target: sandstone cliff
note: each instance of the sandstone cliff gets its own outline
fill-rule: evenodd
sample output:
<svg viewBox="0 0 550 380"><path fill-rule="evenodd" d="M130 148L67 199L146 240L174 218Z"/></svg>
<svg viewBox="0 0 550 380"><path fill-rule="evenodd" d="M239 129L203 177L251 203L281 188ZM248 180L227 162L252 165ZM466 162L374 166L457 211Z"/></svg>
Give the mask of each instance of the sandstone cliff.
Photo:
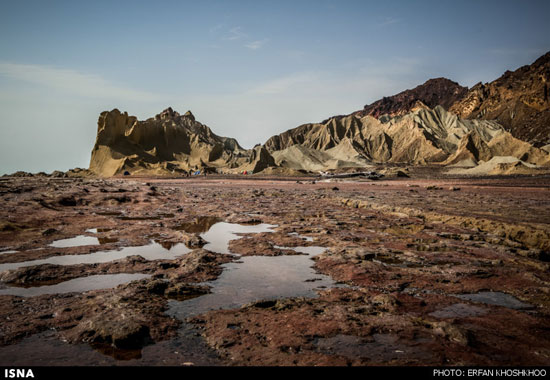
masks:
<svg viewBox="0 0 550 380"><path fill-rule="evenodd" d="M131 173L163 174L184 173L184 171L208 168L239 166L248 160L247 153L238 143L235 139L222 137L215 134L206 126L196 121L191 112L181 115L169 108L161 113L144 121L140 121L135 117L116 110L102 112L99 118L96 142L93 149L90 164L90 170L101 176L111 176L127 171Z"/></svg>

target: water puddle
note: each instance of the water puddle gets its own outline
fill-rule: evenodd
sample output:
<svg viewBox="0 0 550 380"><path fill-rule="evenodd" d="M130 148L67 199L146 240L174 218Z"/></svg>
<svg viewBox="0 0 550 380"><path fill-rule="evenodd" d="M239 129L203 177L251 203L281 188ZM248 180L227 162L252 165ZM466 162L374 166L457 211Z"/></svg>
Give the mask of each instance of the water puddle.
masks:
<svg viewBox="0 0 550 380"><path fill-rule="evenodd" d="M83 235L80 235L75 237L66 239L57 240L48 245L57 248L75 247L79 246L96 245L100 245L99 241L96 237L92 237Z"/></svg>
<svg viewBox="0 0 550 380"><path fill-rule="evenodd" d="M16 250L8 250L0 252L0 255L4 254L15 253L19 251Z"/></svg>
<svg viewBox="0 0 550 380"><path fill-rule="evenodd" d="M91 264L108 262L124 258L129 256L136 255L142 256L145 260L172 260L191 251L184 243L179 243L169 248L163 247L160 243L153 242L147 246L125 247L119 250L101 251L89 254L75 255L64 255L51 257L44 259L12 263L0 264L0 271L15 269L23 267L40 265L45 264L66 265L87 264Z"/></svg>
<svg viewBox="0 0 550 380"><path fill-rule="evenodd" d="M335 355L340 355L352 359L367 359L374 362L386 362L399 359L426 359L432 355L418 347L413 347L400 343L398 335L386 334L374 334L366 338L350 335L339 334L333 337L316 339L314 342L319 352Z"/></svg>
<svg viewBox="0 0 550 380"><path fill-rule="evenodd" d="M93 229L88 229L84 232L91 233L93 233L94 234L108 232L112 230L111 228L91 228Z"/></svg>
<svg viewBox="0 0 550 380"><path fill-rule="evenodd" d="M265 232L272 232L272 229L276 227L276 225L265 224L249 225L242 225L223 222L219 222L214 224L205 232L200 235L204 240L208 242L203 248L210 251L223 254L231 254L228 247L229 241L241 238L238 234L258 233Z"/></svg>
<svg viewBox="0 0 550 380"><path fill-rule="evenodd" d="M204 313L212 310L236 308L248 303L261 300L295 297L305 297L316 298L318 289L337 285L330 277L316 272L312 267L313 262L310 258L321 253L327 248L319 247L279 247L283 249L291 249L305 255L275 256L251 256L241 257L239 262L235 262L223 265L223 272L217 279L208 283L211 287L211 293L185 302L170 302L169 315L183 320L188 317Z"/></svg>
<svg viewBox="0 0 550 380"><path fill-rule="evenodd" d="M462 299L485 304L501 306L513 309L529 309L534 307L529 304L522 302L516 298L508 294L500 292L492 292L488 291L486 292L481 292L474 294L468 294L454 295L457 297Z"/></svg>
<svg viewBox="0 0 550 380"><path fill-rule="evenodd" d="M216 280L205 283L211 287L211 293L187 300L170 300L168 314L183 321L188 317L204 313L211 310L235 308L254 301L296 297L317 297L319 288L338 286L329 276L318 273L312 268L313 262L311 258L324 252L324 247L276 247L282 249L294 251L302 255L274 256L252 256L240 257L238 261L224 264L222 273ZM163 364L181 365L182 360L189 360L197 364L220 364L216 353L211 351L197 333L192 325L184 323L176 338L144 347L140 352L101 352L109 356L98 356L96 351L84 345L77 345L89 358L90 363L108 362L113 363L120 361L130 364ZM38 260L0 265L0 271L33 265L47 264L70 265L84 263L97 263L111 261L132 255L139 255L148 260L171 259L192 251L184 245L158 240L146 246L136 247L127 247L117 250L99 252L83 255L67 255ZM229 241L241 238L241 234L272 232L276 225L264 224L235 224L223 222L217 217L199 217L194 222L181 224L175 229L198 234L208 243L203 248L221 254L230 254L228 247ZM8 288L0 290L0 294L8 294L28 297L44 294L79 292L113 287L134 280L151 277L145 274L115 274L111 275L96 275L72 280L53 285L29 288ZM57 360L72 362L74 358L64 356L69 352L74 353L75 346L67 347L65 343L56 343L53 338L49 338L51 344L57 348L52 356L53 363ZM87 233L98 233L100 229L89 229ZM310 242L307 237L301 237Z"/></svg>
<svg viewBox="0 0 550 380"><path fill-rule="evenodd" d="M487 314L487 310L483 308L467 304L457 303L431 313L428 315L438 318L456 318L473 317L482 315Z"/></svg>
<svg viewBox="0 0 550 380"><path fill-rule="evenodd" d="M314 246L304 247L287 247L274 245L273 248L277 249L286 250L292 250L296 252L301 254L315 256L320 254L324 252L326 249L325 247Z"/></svg>
<svg viewBox="0 0 550 380"><path fill-rule="evenodd" d="M295 236L302 239L303 240L307 242L313 242L313 238L308 236L300 235L300 234L296 232L292 232L287 235L291 236Z"/></svg>
<svg viewBox="0 0 550 380"><path fill-rule="evenodd" d="M32 297L47 294L53 294L77 292L84 292L93 290L113 288L121 284L150 277L152 275L142 274L129 274L124 273L120 274L93 275L70 280L53 285L26 288L12 287L4 289L0 289L0 295L9 295L25 297Z"/></svg>
<svg viewBox="0 0 550 380"><path fill-rule="evenodd" d="M185 363L191 363L197 366L203 366L222 365L223 363L212 349L205 343L197 332L190 325L183 323L180 336L176 339L158 342L144 347L140 350L120 350L110 346L108 350L98 351L88 344L71 344L62 340L55 331L51 330L29 336L12 345L0 347L0 366L90 366L139 365L156 366L161 365L180 366Z"/></svg>

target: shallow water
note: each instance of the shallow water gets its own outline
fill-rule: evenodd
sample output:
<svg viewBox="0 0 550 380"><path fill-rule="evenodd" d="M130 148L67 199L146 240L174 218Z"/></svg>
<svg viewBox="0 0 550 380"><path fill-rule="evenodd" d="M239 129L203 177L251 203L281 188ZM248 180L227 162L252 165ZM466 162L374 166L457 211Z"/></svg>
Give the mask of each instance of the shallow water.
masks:
<svg viewBox="0 0 550 380"><path fill-rule="evenodd" d="M180 366L186 363L191 363L198 366L209 366L222 364L215 351L208 347L197 332L185 322L180 330L180 336L175 340L162 341L145 347L140 350L118 350L111 346L111 351L93 349L88 343L71 344L61 340L55 331L50 330L24 338L16 344L0 347L0 366L50 366L54 365L63 366L69 365L74 366L124 366L129 365L136 366L145 365L149 366L162 365Z"/></svg>
<svg viewBox="0 0 550 380"><path fill-rule="evenodd" d="M203 248L210 251L223 254L231 254L228 247L229 241L241 238L238 234L269 232L274 232L271 230L277 226L275 225L267 224L247 225L243 225L223 222L219 222L214 224L205 232L200 235L204 240L208 242Z"/></svg>
<svg viewBox="0 0 550 380"><path fill-rule="evenodd" d="M316 298L319 288L335 286L335 282L328 276L318 273L312 268L313 262L311 258L325 251L324 247L276 247L282 249L293 250L304 255L274 256L253 256L241 257L238 262L233 262L223 265L223 272L217 279L206 284L211 286L212 293L184 301L170 300L168 314L182 320L190 316L221 308L225 309L238 307L257 300L274 299L303 296ZM108 363L112 364L125 363L134 365L153 364L166 364L179 365L184 361L191 361L196 364L213 365L221 363L215 352L211 351L197 334L193 326L184 322L177 338L147 346L135 352L120 352L112 353L101 351L102 355L85 345L69 345L58 341L53 336L45 339L54 349L44 363L74 363L74 357L68 357L73 353L89 356L86 363L91 364ZM83 255L68 255L18 263L0 265L0 271L25 266L49 263L63 265L104 262L110 261L133 255L139 255L149 260L160 259L171 259L191 251L184 244L177 244L170 249L168 245L163 246L156 242L147 246L123 248L119 251L106 251ZM204 248L217 253L227 254L231 253L228 248L229 241L241 238L240 234L272 232L275 225L265 224L243 225L221 222L217 219L198 219L197 223L185 226L191 231L197 231L207 226L200 236L207 242ZM113 287L133 280L150 277L144 274L116 274L84 277L49 286L29 288L9 288L0 290L0 294L10 294L24 296L31 296L54 293L79 292ZM23 352L28 345L33 346L31 340L19 343ZM19 354L13 354L18 359L24 358ZM41 354L37 353L38 358L42 358ZM112 355L108 359L104 355Z"/></svg>
<svg viewBox="0 0 550 380"><path fill-rule="evenodd" d="M211 287L211 293L184 302L171 301L168 314L177 318L182 319L207 312L211 310L236 308L254 301L269 299L277 299L293 297L316 297L319 289L323 287L336 286L335 282L328 276L318 273L312 268L313 262L310 258L325 251L324 247L278 247L282 249L292 249L305 255L277 256L253 256L241 257L239 262L235 262L223 265L223 272L217 279L208 283Z"/></svg>
<svg viewBox="0 0 550 380"><path fill-rule="evenodd" d="M483 315L489 311L487 309L471 305L461 303L457 303L431 313L428 315L440 318L456 318L473 317Z"/></svg>
<svg viewBox="0 0 550 380"><path fill-rule="evenodd" d="M287 235L294 236L295 236L304 240L305 241L309 242L313 242L313 238L311 237L306 236L298 234L297 232L292 232Z"/></svg>
<svg viewBox="0 0 550 380"><path fill-rule="evenodd" d="M366 337L362 337L340 334L333 337L327 338L315 338L314 343L318 351L323 353L340 355L352 359L366 359L373 362L386 362L392 360L405 358L410 359L429 359L433 355L420 347L414 347L408 346L399 342L399 336L391 334L376 334Z"/></svg>
<svg viewBox="0 0 550 380"><path fill-rule="evenodd" d="M473 294L466 294L456 295L456 297L463 299L486 304L501 306L513 309L526 309L534 307L529 304L522 302L516 298L508 294L500 292L480 292Z"/></svg>
<svg viewBox="0 0 550 380"><path fill-rule="evenodd" d="M293 250L304 255L266 256L253 256L241 257L239 261L222 265L224 272L215 280L207 283L211 288L211 293L186 301L170 301L168 314L182 320L191 316L201 314L210 310L235 308L254 301L269 299L276 299L292 297L316 297L319 289L323 287L334 286L335 282L328 276L318 273L312 268L313 262L311 258L324 252L327 248L321 247L284 247L276 246L273 248ZM275 225L264 224L252 225L243 225L220 222L211 226L209 230L201 235L204 240L208 242L203 248L211 251L224 254L231 253L228 248L229 241L240 238L237 234L250 233L271 232Z"/></svg>
<svg viewBox="0 0 550 380"><path fill-rule="evenodd" d="M274 245L273 248L285 250L292 250L298 253L314 256L318 255L324 252L327 248L318 246L292 247L287 247Z"/></svg>
<svg viewBox="0 0 550 380"><path fill-rule="evenodd" d="M196 219L192 222L188 222L180 224L173 229L177 230L181 230L190 233L200 233L208 231L212 225L221 222L221 218L210 216L202 216L194 218Z"/></svg>
<svg viewBox="0 0 550 380"><path fill-rule="evenodd" d="M91 245L100 245L99 240L95 237L80 235L75 237L66 239L57 240L48 245L48 246L59 248L73 247Z"/></svg>
<svg viewBox="0 0 550 380"><path fill-rule="evenodd" d="M48 294L54 294L76 292L84 292L93 290L113 288L121 284L127 283L132 281L150 277L150 275L137 273L138 274L129 274L124 273L120 274L116 274L96 275L78 278L70 280L53 285L26 288L12 287L4 289L0 289L0 295L11 295L25 297L30 297Z"/></svg>
<svg viewBox="0 0 550 380"><path fill-rule="evenodd" d="M145 260L158 260L163 259L170 260L192 251L182 243L177 244L169 249L165 248L159 243L153 242L147 246L125 247L119 250L101 251L89 254L75 255L64 255L51 257L44 259L12 263L0 264L0 271L44 264L67 265L85 264L104 263L124 258L129 256L136 255L142 256Z"/></svg>
<svg viewBox="0 0 550 380"><path fill-rule="evenodd" d="M0 255L4 254L13 253L19 252L16 250L8 250L4 251L2 251L1 250Z"/></svg>

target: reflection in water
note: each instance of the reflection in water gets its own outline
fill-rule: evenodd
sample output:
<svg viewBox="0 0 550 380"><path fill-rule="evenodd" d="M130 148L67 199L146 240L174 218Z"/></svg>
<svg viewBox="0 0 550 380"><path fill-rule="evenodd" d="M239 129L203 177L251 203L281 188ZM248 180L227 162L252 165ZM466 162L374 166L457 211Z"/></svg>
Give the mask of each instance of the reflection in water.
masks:
<svg viewBox="0 0 550 380"><path fill-rule="evenodd" d="M210 251L223 254L230 254L228 246L230 240L240 239L238 238L242 237L236 234L272 232L272 228L276 227L276 225L265 224L249 225L242 225L223 222L218 222L220 223L213 224L207 232L201 234L201 237L208 242L203 248Z"/></svg>
<svg viewBox="0 0 550 380"><path fill-rule="evenodd" d="M5 254L11 253L15 253L19 251L15 250L6 250L8 251L4 251L0 252L0 255Z"/></svg>
<svg viewBox="0 0 550 380"><path fill-rule="evenodd" d="M239 262L224 264L222 273L217 279L205 284L211 286L212 293L191 299L169 301L170 308L167 313L181 320L194 315L221 308L225 309L239 307L253 301L303 296L308 297L317 297L316 289L336 285L330 277L316 272L312 267L312 257L324 252L324 247L275 247L281 249L291 249L304 255L298 255L269 257L265 256L255 256L241 257ZM97 356L97 352L84 345L71 346L53 341L50 345L56 349L47 364L57 362L74 364L77 356L72 356L76 351L80 361L79 349L89 364L113 363L117 360L130 364L163 364L180 365L184 357L198 365L220 364L216 354L198 336L191 325L184 322L177 338L143 347L141 351L113 350L109 347L95 347L101 352L109 357ZM157 241L147 246L122 248L119 252L115 250L82 255L69 255L19 263L0 265L0 271L25 266L49 263L63 265L104 262L110 261L133 255L139 255L149 260L162 259L171 259L191 251L184 245ZM201 237L209 243L203 247L211 251L224 254L230 253L228 247L229 241L240 238L239 234L266 232L271 232L275 225L264 224L242 225L221 222L217 217L199 217L192 223L185 223L175 228L191 233L201 233ZM56 285L30 288L11 288L0 290L0 294L10 294L28 296L53 293L80 292L97 289L109 288L134 280L150 277L144 274L116 274L91 276L63 282ZM72 353L70 358L64 357L67 352ZM309 237L298 236L310 242ZM37 353L38 358L44 357L42 353ZM29 341L28 346L36 347ZM14 357L23 358L19 353Z"/></svg>
<svg viewBox="0 0 550 380"><path fill-rule="evenodd" d="M501 306L513 309L526 309L534 307L529 304L521 302L516 298L508 294L500 292L480 292L475 294L467 294L457 295L457 297L463 299L486 304L495 305Z"/></svg>
<svg viewBox="0 0 550 380"><path fill-rule="evenodd" d="M318 255L324 252L327 248L318 246L300 247L286 247L274 245L276 246L272 246L277 249L288 250L293 250L298 253L314 256Z"/></svg>
<svg viewBox="0 0 550 380"><path fill-rule="evenodd" d="M217 217L211 216L201 216L196 218L194 222L189 222L183 223L179 225L174 228L175 230L184 231L190 233L200 233L205 232L209 230L211 226L221 221L221 219Z"/></svg>
<svg viewBox="0 0 550 380"><path fill-rule="evenodd" d="M118 242L119 239L118 238L102 237L98 237L98 240L101 245Z"/></svg>
<svg viewBox="0 0 550 380"><path fill-rule="evenodd" d="M402 358L421 360L428 360L432 358L433 354L417 346L410 346L399 342L399 336L391 334L374 334L368 337L362 337L340 334L335 336L327 338L318 338L314 339L314 343L318 351L323 353L342 356L353 359L367 359L373 363L380 362L386 362Z"/></svg>
<svg viewBox="0 0 550 380"><path fill-rule="evenodd" d="M167 250L171 250L172 248L178 244L179 243L171 242L173 241L159 240L154 240L156 244L157 243L160 244L163 248Z"/></svg>
<svg viewBox="0 0 550 380"><path fill-rule="evenodd" d="M295 236L304 240L305 241L309 242L313 242L313 238L308 236L300 235L300 234L296 232L292 232L287 235L291 236Z"/></svg>
<svg viewBox="0 0 550 380"><path fill-rule="evenodd" d="M138 274L129 274L124 273L118 274L96 275L74 279L54 285L26 288L13 287L4 289L0 289L0 295L11 295L25 297L39 296L45 294L52 294L76 292L84 292L92 290L105 289L112 288L125 283L150 277L150 275L137 273Z"/></svg>
<svg viewBox="0 0 550 380"><path fill-rule="evenodd" d="M239 262L235 262L223 265L223 271L218 279L208 283L211 287L211 293L185 302L170 302L169 314L181 319L204 313L211 310L235 308L254 301L269 299L275 299L293 297L316 297L319 288L337 285L330 277L316 272L312 267L312 257L325 251L324 247L278 247L284 249L292 249L305 255L277 256L253 256L241 257Z"/></svg>
<svg viewBox="0 0 550 380"><path fill-rule="evenodd" d="M57 240L51 243L49 246L59 248L73 247L91 245L99 245L100 243L96 237L92 237L83 235L80 235L75 237L66 239Z"/></svg>
<svg viewBox="0 0 550 380"><path fill-rule="evenodd" d="M184 244L180 243L168 249L157 243L154 242L145 246L129 247L125 247L120 250L101 251L89 254L75 255L64 255L51 257L44 259L13 263L0 264L0 271L44 264L67 265L85 264L104 263L124 258L129 256L136 255L142 256L145 260L156 260L163 259L170 260L189 252L191 251Z"/></svg>
<svg viewBox="0 0 550 380"><path fill-rule="evenodd" d="M137 360L142 358L142 349L120 349L108 343L91 343L90 346L95 350L106 356L110 356L116 360L121 361Z"/></svg>
<svg viewBox="0 0 550 380"><path fill-rule="evenodd" d="M72 344L62 341L55 330L48 330L41 333L31 335L12 345L6 346L0 346L0 366L57 366L61 365L84 366L142 365L155 366L161 365L180 366L185 362L191 362L198 366L210 366L223 364L218 358L216 352L206 345L197 332L184 322L180 331L180 336L176 339L162 341L144 347L140 350L123 350L106 347L98 347L94 345L99 351L93 348L88 344Z"/></svg>
<svg viewBox="0 0 550 380"><path fill-rule="evenodd" d="M440 318L457 318L472 317L482 315L487 313L487 309L471 305L461 303L457 303L431 313L428 315Z"/></svg>

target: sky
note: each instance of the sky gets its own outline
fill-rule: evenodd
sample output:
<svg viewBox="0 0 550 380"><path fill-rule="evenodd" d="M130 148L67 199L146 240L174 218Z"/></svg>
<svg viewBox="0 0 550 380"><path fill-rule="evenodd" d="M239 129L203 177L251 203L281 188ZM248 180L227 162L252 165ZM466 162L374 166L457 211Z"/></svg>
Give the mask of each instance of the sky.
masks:
<svg viewBox="0 0 550 380"><path fill-rule="evenodd" d="M271 136L305 123L321 121L331 116L351 113L376 100L416 86L431 78L446 77L468 87L496 79L506 71L531 63L550 49L550 0L403 1L286 0L268 1L195 1L60 1L0 0L0 174L22 170L31 172L61 170L88 166L97 130L97 118L102 111L118 108L142 120L153 116L169 106L181 113L191 110L198 121L209 126L217 135L235 137L245 149L264 142Z"/></svg>

